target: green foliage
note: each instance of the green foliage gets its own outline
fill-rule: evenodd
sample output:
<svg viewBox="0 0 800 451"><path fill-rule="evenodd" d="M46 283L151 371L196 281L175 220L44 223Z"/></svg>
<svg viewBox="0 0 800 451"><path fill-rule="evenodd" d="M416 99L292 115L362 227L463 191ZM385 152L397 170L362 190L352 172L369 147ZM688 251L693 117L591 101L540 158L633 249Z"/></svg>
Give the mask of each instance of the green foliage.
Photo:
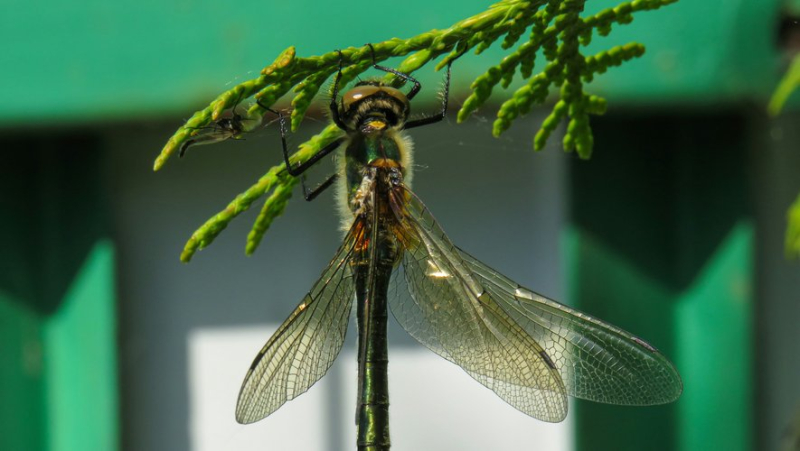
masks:
<svg viewBox="0 0 800 451"><path fill-rule="evenodd" d="M566 151L576 150L580 158L589 158L594 144L588 116L602 114L606 108L605 99L586 93L584 87L594 76L644 53L644 46L633 42L586 57L581 49L589 44L595 32L604 37L610 32L613 24L623 25L631 22L635 12L657 9L678 0L634 0L583 18L585 0L502 0L481 13L461 21L444 30L433 30L408 39L395 39L373 44L377 63L392 57L406 56L396 70L411 73L444 54L437 70L469 50L480 53L502 38L501 47L511 51L496 65L491 67L471 84L472 93L458 112L458 121L462 122L487 101L498 84L506 89L517 75L527 82L502 103L493 127L495 137L507 130L516 118L529 112L535 104L544 104L554 89L560 98L534 138L534 149L541 150L562 120L568 120L563 145ZM372 58L369 47L344 49L306 58L296 56L293 46L287 49L255 79L246 81L221 94L204 109L196 112L169 140L155 162L154 169L158 171L179 148L221 117L226 110L251 97L258 101L247 109L244 133L252 132L262 120L267 108L292 90L295 95L292 101L291 128L296 130L321 87L343 65L341 87L372 66ZM254 201L272 190L248 238L246 250L249 255L255 250L272 221L284 211L297 180L288 175L283 164L270 169L263 177L197 230L187 243L180 259L188 262L197 250L205 247L239 214L249 208ZM298 148L291 158L293 163L302 163L343 133L331 125ZM542 61L540 72L535 72L537 58ZM386 78L395 85L399 82L390 75Z"/></svg>
<svg viewBox="0 0 800 451"><path fill-rule="evenodd" d="M788 225L785 244L786 254L788 258L796 258L800 257L800 195L799 195L788 211Z"/></svg>
<svg viewBox="0 0 800 451"><path fill-rule="evenodd" d="M776 116L780 113L789 97L800 85L800 53L793 60L791 66L782 79L773 94L768 106L768 111L772 116Z"/></svg>
<svg viewBox="0 0 800 451"><path fill-rule="evenodd" d="M793 60L789 68L773 94L768 106L769 115L776 116L780 114L786 102L789 98L800 86L800 53ZM800 257L800 194L798 198L790 208L787 214L788 220L785 242L785 246L787 258L796 258Z"/></svg>

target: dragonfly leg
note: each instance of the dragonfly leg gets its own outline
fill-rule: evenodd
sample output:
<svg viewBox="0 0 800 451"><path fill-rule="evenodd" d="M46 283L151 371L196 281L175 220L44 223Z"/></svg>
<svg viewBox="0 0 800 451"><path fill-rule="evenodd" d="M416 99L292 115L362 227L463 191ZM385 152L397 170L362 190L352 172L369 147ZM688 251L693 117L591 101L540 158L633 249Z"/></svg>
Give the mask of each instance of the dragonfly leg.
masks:
<svg viewBox="0 0 800 451"><path fill-rule="evenodd" d="M373 68L389 73L391 73L401 78L402 80L413 83L414 86L412 88L406 96L408 100L412 100L421 89L421 83L410 75L411 74L404 73L388 67L379 65L376 63L374 47L371 43L365 44L370 48L373 62Z"/></svg>
<svg viewBox="0 0 800 451"><path fill-rule="evenodd" d="M332 119L339 128L346 131L347 129L345 124L340 117L339 112L339 108L337 101L340 80L341 80L344 58L341 50L336 50L339 54L339 65L336 78L335 78L332 95L330 106L329 105Z"/></svg>
<svg viewBox="0 0 800 451"><path fill-rule="evenodd" d="M317 162L329 154L337 148L345 141L345 137L341 137L333 141L321 149L309 159L301 164L293 166L290 161L289 152L286 141L286 129L285 116L280 112L267 107L259 103L259 105L274 114L278 115L282 146L282 150L285 162L287 172L294 177L300 176L302 174Z"/></svg>
<svg viewBox="0 0 800 451"><path fill-rule="evenodd" d="M325 146L305 162L297 166L293 166L290 160L288 147L286 141L286 128L284 115L280 112L267 107L259 103L259 105L274 114L278 115L282 146L282 151L287 172L294 177L301 176L301 181L304 197L306 201L312 201L334 183L338 177L336 173L330 176L323 182L313 189L309 190L306 184L306 177L305 172L314 164L340 146L345 139L344 137L339 138Z"/></svg>
<svg viewBox="0 0 800 451"><path fill-rule="evenodd" d="M406 122L404 129L409 129L439 122L445 118L448 106L450 81L451 77L451 67L452 61L447 65L447 69L444 88L442 95L443 100L441 109L438 114L427 116L414 120Z"/></svg>
<svg viewBox="0 0 800 451"><path fill-rule="evenodd" d="M236 102L232 108L232 112L234 116L235 117L239 117L241 120L241 116L237 113L236 109L240 104L243 99L244 92L241 92L238 97Z"/></svg>
<svg viewBox="0 0 800 451"><path fill-rule="evenodd" d="M338 173L333 173L335 174L330 175L326 180L310 191L305 184L306 178L303 174L301 181L304 197L306 201L312 201L319 195L332 185L338 178Z"/></svg>
<svg viewBox="0 0 800 451"><path fill-rule="evenodd" d="M466 50L465 48L454 58L448 62L446 72L444 89L442 93L442 106L441 111L437 114L406 122L404 129L408 129L431 124L436 123L444 119L446 116L449 98L449 92L451 77L451 69L452 63L463 55Z"/></svg>

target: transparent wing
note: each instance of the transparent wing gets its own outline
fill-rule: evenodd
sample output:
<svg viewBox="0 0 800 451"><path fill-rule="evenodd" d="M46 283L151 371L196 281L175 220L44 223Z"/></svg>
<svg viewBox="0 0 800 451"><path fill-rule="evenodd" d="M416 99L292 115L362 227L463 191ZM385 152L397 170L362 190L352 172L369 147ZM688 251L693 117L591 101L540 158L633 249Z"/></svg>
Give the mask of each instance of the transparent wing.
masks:
<svg viewBox="0 0 800 451"><path fill-rule="evenodd" d="M213 144L229 139L233 139L237 137L237 132L221 128L215 124L200 128L195 129L191 138L183 143L178 154L183 157L190 147Z"/></svg>
<svg viewBox="0 0 800 451"><path fill-rule="evenodd" d="M186 129L191 130L191 138L183 142L179 151L179 156L183 157L188 149L195 146L213 144L230 139L239 139L243 133L250 132L260 126L263 121L263 117L252 118L243 116L236 112L236 106L233 111L229 112L226 116L204 127L194 128L189 127Z"/></svg>
<svg viewBox="0 0 800 451"><path fill-rule="evenodd" d="M354 292L353 278L349 262L359 241L363 235L360 222L356 221L333 259L313 288L267 342L253 361L241 388L236 409L236 420L243 424L256 422L271 414L286 402L293 399L306 391L325 374L342 348L349 319Z"/></svg>
<svg viewBox="0 0 800 451"><path fill-rule="evenodd" d="M438 354L463 368L468 374L516 408L529 415L545 421L556 422L563 420L567 411L566 391L560 376L544 349L531 338L498 304L491 293L481 286L482 282L472 275L458 251L448 239L422 204L409 190L394 192L391 204L401 224L395 232L405 248L402 271L411 296L394 296L389 299L393 314L404 328L420 342Z"/></svg>
<svg viewBox="0 0 800 451"><path fill-rule="evenodd" d="M542 346L558 368L569 395L604 403L630 405L649 405L667 403L676 400L682 392L682 382L674 366L655 348L632 334L581 312L558 303L521 286L459 249L460 255L470 271L505 312Z"/></svg>

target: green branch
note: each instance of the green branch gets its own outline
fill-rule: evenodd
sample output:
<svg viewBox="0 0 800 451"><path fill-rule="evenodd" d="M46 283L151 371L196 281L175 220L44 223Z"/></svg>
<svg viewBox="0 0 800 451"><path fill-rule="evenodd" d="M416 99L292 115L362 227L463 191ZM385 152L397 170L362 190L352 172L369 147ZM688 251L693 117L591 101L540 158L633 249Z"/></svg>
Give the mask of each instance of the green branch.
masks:
<svg viewBox="0 0 800 451"><path fill-rule="evenodd" d="M779 83L768 105L768 113L772 116L777 116L782 110L789 98L800 86L800 54L795 56L789 68L784 76ZM789 209L787 216L787 227L785 239L785 250L787 258L796 258L800 257L800 193L797 199Z"/></svg>
<svg viewBox="0 0 800 451"><path fill-rule="evenodd" d="M768 113L773 116L777 116L783 108L786 102L794 91L800 86L800 53L793 60L791 65L775 90L768 105Z"/></svg>
<svg viewBox="0 0 800 451"><path fill-rule="evenodd" d="M527 82L500 106L492 132L496 137L507 130L516 118L529 112L533 105L545 103L552 89L557 91L560 98L534 138L534 148L540 151L562 120L568 121L563 144L566 151L576 150L581 158L589 158L594 144L588 116L604 113L606 100L585 92L584 87L598 74L644 53L644 46L635 42L589 56L582 54L582 48L589 44L594 33L604 36L610 32L613 24L623 25L631 22L636 12L658 9L678 0L634 0L586 17L582 16L586 0L502 0L481 13L461 21L444 30L433 30L408 39L395 39L373 44L377 63L392 57L406 57L396 69L409 74L445 54L436 67L437 71L468 50L480 53L502 38L501 47L507 51L523 39L521 44L472 83L472 92L458 112L458 122L462 122L487 101L496 85L507 88L516 75ZM292 90L291 130L296 130L321 87L343 66L341 88L372 66L372 55L366 45L306 58L296 56L294 47L289 47L255 79L246 81L221 94L205 108L195 113L169 140L155 161L154 169L159 170L180 148L206 134L228 109L251 97L258 101L249 106L243 118L243 128L235 137L256 130L268 108ZM255 201L271 191L247 240L246 252L250 254L255 250L272 221L284 211L297 180L286 173L285 164L270 169L262 178L196 231L187 243L181 256L182 261L189 261L197 250L207 247L233 218L250 207ZM342 132L332 125L299 147L291 159L295 163L306 161L322 147L341 136ZM541 71L535 74L536 58L544 58ZM390 75L386 80L396 85L400 82Z"/></svg>
<svg viewBox="0 0 800 451"><path fill-rule="evenodd" d="M795 258L800 257L800 194L790 208L787 214L788 224L785 241L785 247L787 258Z"/></svg>

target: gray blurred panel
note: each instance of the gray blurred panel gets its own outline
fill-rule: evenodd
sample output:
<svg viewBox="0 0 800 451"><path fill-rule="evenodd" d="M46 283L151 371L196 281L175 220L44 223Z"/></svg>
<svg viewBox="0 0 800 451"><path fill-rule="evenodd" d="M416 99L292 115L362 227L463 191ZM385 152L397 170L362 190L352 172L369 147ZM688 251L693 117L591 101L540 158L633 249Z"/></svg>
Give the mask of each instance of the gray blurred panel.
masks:
<svg viewBox="0 0 800 451"><path fill-rule="evenodd" d="M786 212L800 191L800 178L798 174L800 159L797 144L800 140L800 114L794 112L766 122L765 118L754 127L756 140L752 150L752 160L755 164L753 187L756 225L756 252L757 302L755 311L756 343L756 389L757 449L791 449L779 447L779 443L792 442L795 447L800 444L800 430L797 423L800 412L800 353L796 350L800 338L800 262L787 260L784 255L784 236L786 225Z"/></svg>

